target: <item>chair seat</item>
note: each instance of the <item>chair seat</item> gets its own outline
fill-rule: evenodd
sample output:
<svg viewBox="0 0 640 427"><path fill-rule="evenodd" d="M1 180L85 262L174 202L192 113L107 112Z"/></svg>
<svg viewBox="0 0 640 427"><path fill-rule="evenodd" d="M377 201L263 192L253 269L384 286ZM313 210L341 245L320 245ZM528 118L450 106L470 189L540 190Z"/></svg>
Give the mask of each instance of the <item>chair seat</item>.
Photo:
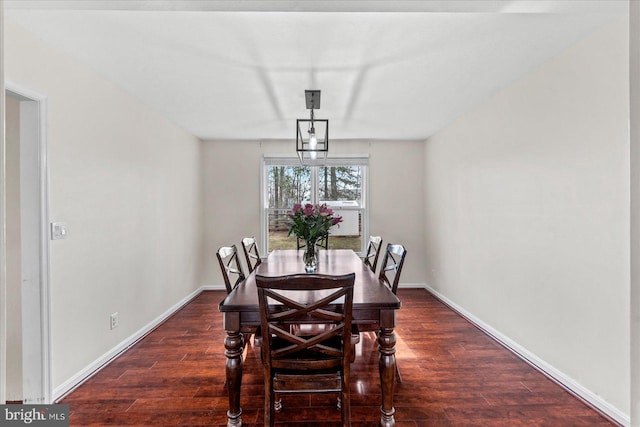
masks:
<svg viewBox="0 0 640 427"><path fill-rule="evenodd" d="M292 374L297 373L304 368L308 372L319 373L325 374L327 370L335 370L335 368L341 366L342 360L334 355L323 354L315 350L303 350L297 352L290 358L285 357L272 361L272 367L275 372L287 373ZM290 342L274 336L271 341L272 351L283 350L291 346ZM341 347L341 337L335 337L325 341L322 346L331 351ZM304 336L299 336L302 338L309 338Z"/></svg>
<svg viewBox="0 0 640 427"><path fill-rule="evenodd" d="M300 336L305 336L316 335L326 330L329 326L329 325L318 323L311 324L296 324L292 325L290 331L294 334ZM352 349L350 358L350 362L354 363L356 356L356 351L355 347L360 341L360 332L356 324L352 324L351 339L351 345Z"/></svg>

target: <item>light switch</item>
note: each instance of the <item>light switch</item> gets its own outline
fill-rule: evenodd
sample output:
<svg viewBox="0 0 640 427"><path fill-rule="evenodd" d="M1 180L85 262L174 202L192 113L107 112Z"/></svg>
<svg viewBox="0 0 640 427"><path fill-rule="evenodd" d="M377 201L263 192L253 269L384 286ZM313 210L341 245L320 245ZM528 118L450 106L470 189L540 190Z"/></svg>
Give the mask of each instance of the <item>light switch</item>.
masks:
<svg viewBox="0 0 640 427"><path fill-rule="evenodd" d="M51 239L54 240L65 239L67 236L67 227L66 223L60 222L53 222L55 223L51 223Z"/></svg>

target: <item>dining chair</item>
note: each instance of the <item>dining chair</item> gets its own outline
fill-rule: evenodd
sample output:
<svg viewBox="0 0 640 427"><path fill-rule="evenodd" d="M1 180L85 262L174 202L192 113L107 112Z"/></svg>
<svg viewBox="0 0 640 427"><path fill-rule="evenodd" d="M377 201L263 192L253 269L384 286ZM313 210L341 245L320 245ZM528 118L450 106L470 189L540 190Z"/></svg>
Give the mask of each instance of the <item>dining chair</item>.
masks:
<svg viewBox="0 0 640 427"><path fill-rule="evenodd" d="M324 249L328 249L329 247L329 235L327 234L317 240L316 245L316 246L321 248ZM301 249L305 247L306 243L304 239L297 237L297 249Z"/></svg>
<svg viewBox="0 0 640 427"><path fill-rule="evenodd" d="M262 262L258 249L256 241L254 237L246 237L241 241L249 273L253 272Z"/></svg>
<svg viewBox="0 0 640 427"><path fill-rule="evenodd" d="M381 236L370 236L366 254L363 260L364 264L368 266L374 274L375 273L380 252L382 245L383 240Z"/></svg>
<svg viewBox="0 0 640 427"><path fill-rule="evenodd" d="M232 292L240 283L244 282L246 278L239 259L237 248L235 245L220 247L216 253L216 255L220 265L221 271L226 288L228 294ZM261 341L261 332L260 327L249 327L247 326L240 331L243 335L244 343L250 343L251 334L254 334L254 340L256 345L259 345Z"/></svg>
<svg viewBox="0 0 640 427"><path fill-rule="evenodd" d="M216 254L219 262L227 293L231 293L239 283L243 282L246 278L239 260L237 248L234 244L230 246L224 246L219 248ZM232 280L235 276L235 280L232 284Z"/></svg>
<svg viewBox="0 0 640 427"><path fill-rule="evenodd" d="M403 266L407 251L403 245L397 244L387 244L387 246L383 257L379 274L379 279L390 288L393 293L397 295L397 290Z"/></svg>
<svg viewBox="0 0 640 427"><path fill-rule="evenodd" d="M338 393L343 426L350 426L350 411L351 405L349 384L351 343L349 338L352 324L353 289L355 280L355 272L345 275L335 276L316 274L301 274L272 277L255 275L263 334L262 355L265 388L264 425L273 426L275 421L275 394L294 393ZM319 323L328 326L308 335L297 335L290 332L289 325Z"/></svg>
<svg viewBox="0 0 640 427"><path fill-rule="evenodd" d="M378 276L381 283L385 284L392 291L394 295L397 295L397 290L407 251L403 245L388 243L381 263L380 271ZM375 324L363 324L354 326L354 333L365 332L374 332L377 334L379 330L379 325ZM398 383L402 383L402 377L396 361L396 379Z"/></svg>

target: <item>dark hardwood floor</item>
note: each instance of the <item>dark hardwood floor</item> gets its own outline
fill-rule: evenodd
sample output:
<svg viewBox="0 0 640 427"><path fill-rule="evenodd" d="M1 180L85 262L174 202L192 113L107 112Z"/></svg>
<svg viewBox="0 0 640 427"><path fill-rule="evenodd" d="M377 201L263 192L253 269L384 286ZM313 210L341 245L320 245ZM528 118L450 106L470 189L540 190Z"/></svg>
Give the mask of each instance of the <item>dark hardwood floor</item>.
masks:
<svg viewBox="0 0 640 427"><path fill-rule="evenodd" d="M397 315L397 360L404 382L396 387L395 403L397 426L572 426L615 425L501 346L424 290L401 289L399 293L404 305ZM203 293L142 340L97 373L60 402L70 405L70 424L76 426L101 425L174 426L226 425L227 396L225 386L225 360L223 342L222 317L216 306L225 292L208 291ZM358 356L351 368L352 426L376 426L379 419L380 394L377 352L373 335L364 335L358 347ZM283 399L284 409L275 419L280 425L307 426L339 425L340 413L335 407L335 396L290 397L286 395ZM263 382L258 347L246 346L242 394L243 421L245 425L261 425L263 420Z"/></svg>

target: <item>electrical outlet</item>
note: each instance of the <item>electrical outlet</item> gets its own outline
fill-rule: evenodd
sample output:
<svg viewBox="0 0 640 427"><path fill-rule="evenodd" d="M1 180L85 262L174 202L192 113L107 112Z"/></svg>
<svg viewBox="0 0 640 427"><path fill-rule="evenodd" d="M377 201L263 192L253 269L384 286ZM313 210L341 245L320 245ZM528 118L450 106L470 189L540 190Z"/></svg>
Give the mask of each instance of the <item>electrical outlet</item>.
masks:
<svg viewBox="0 0 640 427"><path fill-rule="evenodd" d="M118 312L116 312L110 315L110 329L113 329L117 327L119 319L118 318Z"/></svg>

